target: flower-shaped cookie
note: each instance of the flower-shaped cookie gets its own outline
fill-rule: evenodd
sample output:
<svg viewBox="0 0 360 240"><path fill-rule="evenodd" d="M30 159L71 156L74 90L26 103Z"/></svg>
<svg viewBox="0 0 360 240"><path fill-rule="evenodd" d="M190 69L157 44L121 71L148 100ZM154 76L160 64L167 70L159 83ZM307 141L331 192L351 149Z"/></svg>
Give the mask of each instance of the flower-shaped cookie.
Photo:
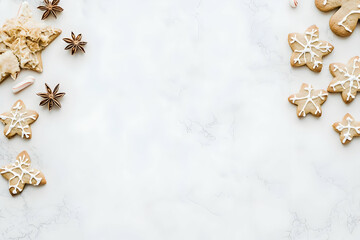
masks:
<svg viewBox="0 0 360 240"><path fill-rule="evenodd" d="M0 173L3 177L9 181L9 190L12 195L18 194L22 192L26 184L30 184L35 186L47 184L43 173L38 170L30 168L31 163L30 158L27 152L23 150L17 157L15 163L0 168Z"/></svg>
<svg viewBox="0 0 360 240"><path fill-rule="evenodd" d="M0 115L0 121L5 124L4 133L7 138L10 138L17 134L23 138L30 139L32 135L30 124L36 121L38 117L38 113L32 110L27 110L25 105L22 100L17 100L13 106L10 112L7 112Z"/></svg>
<svg viewBox="0 0 360 240"><path fill-rule="evenodd" d="M360 122L356 122L352 116L348 113L347 113L341 122L337 122L333 124L333 127L336 132L340 133L340 139L343 144L346 144L350 142L353 138L353 137L357 137L360 136Z"/></svg>
<svg viewBox="0 0 360 240"><path fill-rule="evenodd" d="M299 93L291 95L288 99L291 104L297 105L297 113L298 117L305 117L307 113L311 113L313 115L317 117L320 117L322 113L321 109L321 105L326 101L328 94L325 90L314 90L312 86L309 84L303 83L299 92Z"/></svg>
<svg viewBox="0 0 360 240"><path fill-rule="evenodd" d="M357 24L360 17L360 0L315 0L315 3L318 9L324 12L327 12L340 7L340 8L331 18L329 24L331 29L336 35L344 37L351 35L355 28Z"/></svg>
<svg viewBox="0 0 360 240"><path fill-rule="evenodd" d="M311 70L316 72L320 72L322 68L323 64L322 58L332 52L334 48L331 44L325 41L319 41L319 31L318 26L314 25L309 27L304 34L298 33L290 33L288 36L288 41L290 46L293 51L293 53L291 57L290 62L293 67L298 67L306 65Z"/></svg>
<svg viewBox="0 0 360 240"><path fill-rule="evenodd" d="M334 78L331 82L328 87L328 91L333 93L338 92L342 92L342 98L345 103L349 103L354 100L358 91L360 91L360 58L357 56L350 59L347 65L340 63L336 63L330 64L330 71Z"/></svg>

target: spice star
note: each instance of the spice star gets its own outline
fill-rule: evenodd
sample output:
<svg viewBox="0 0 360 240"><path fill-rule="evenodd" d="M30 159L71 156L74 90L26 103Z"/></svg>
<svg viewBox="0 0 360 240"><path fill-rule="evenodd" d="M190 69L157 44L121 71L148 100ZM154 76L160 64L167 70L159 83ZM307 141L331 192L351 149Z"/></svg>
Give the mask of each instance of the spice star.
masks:
<svg viewBox="0 0 360 240"><path fill-rule="evenodd" d="M44 106L44 105L48 104L48 107L49 111L51 110L54 104L60 108L61 108L61 104L58 99L59 98L63 97L65 94L64 92L58 93L59 88L59 84L57 84L53 92L50 87L45 83L46 89L47 89L47 93L37 93L37 95L45 99L40 102L40 106Z"/></svg>
<svg viewBox="0 0 360 240"><path fill-rule="evenodd" d="M50 2L49 0L44 0L45 6L39 6L38 9L45 11L43 15L42 16L42 20L46 19L51 13L55 18L57 18L56 13L57 12L62 12L63 10L64 9L57 5L61 1L59 0L54 0Z"/></svg>
<svg viewBox="0 0 360 240"><path fill-rule="evenodd" d="M67 50L71 49L71 53L72 55L76 53L79 48L83 53L85 53L84 46L88 43L80 40L82 40L82 34L79 34L79 35L75 37L75 35L72 31L71 33L71 39L69 38L63 38L64 41L69 44L69 45L65 47L65 50Z"/></svg>

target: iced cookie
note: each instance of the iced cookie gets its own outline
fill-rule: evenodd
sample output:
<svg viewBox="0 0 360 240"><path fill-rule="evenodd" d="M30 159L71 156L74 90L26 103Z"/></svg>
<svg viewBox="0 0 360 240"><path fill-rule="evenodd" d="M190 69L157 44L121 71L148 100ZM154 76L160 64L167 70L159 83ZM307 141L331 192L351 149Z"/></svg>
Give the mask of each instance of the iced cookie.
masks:
<svg viewBox="0 0 360 240"><path fill-rule="evenodd" d="M7 20L0 30L0 83L10 75L15 80L21 69L28 69L39 72L42 72L43 68L41 57L41 52L56 38L60 35L61 30L53 27L47 26L42 23L37 22L33 20L31 11L27 2L23 2L16 18Z"/></svg>
<svg viewBox="0 0 360 240"><path fill-rule="evenodd" d="M7 112L0 115L0 121L5 124L4 133L7 138L10 138L17 134L23 138L30 139L32 135L30 124L36 121L38 117L38 113L32 110L26 109L25 105L22 100L18 100L12 107L10 112Z"/></svg>
<svg viewBox="0 0 360 240"><path fill-rule="evenodd" d="M321 109L321 105L326 101L328 94L325 90L314 90L312 86L309 84L303 83L301 87L299 92L296 94L291 95L288 99L291 104L297 105L297 113L298 117L304 117L309 113L317 117L320 117L322 113Z"/></svg>
<svg viewBox="0 0 360 240"><path fill-rule="evenodd" d="M336 8L339 8L334 15L330 18L330 22L329 24L331 29L336 35L344 37L351 35L355 28L360 17L360 0L315 0L316 7L323 12L327 12L332 10Z"/></svg>
<svg viewBox="0 0 360 240"><path fill-rule="evenodd" d="M337 122L333 124L333 127L336 132L340 133L340 139L343 144L346 144L350 142L353 138L353 137L357 137L360 136L360 122L356 122L352 116L348 113L347 113L341 122Z"/></svg>
<svg viewBox="0 0 360 240"><path fill-rule="evenodd" d="M306 65L309 69L316 72L320 72L322 68L323 64L322 58L332 52L334 48L331 44L325 41L319 40L319 31L317 26L313 25L307 29L305 33L290 33L288 36L288 41L290 46L293 51L293 53L291 57L290 62L293 67L298 67Z"/></svg>
<svg viewBox="0 0 360 240"><path fill-rule="evenodd" d="M22 151L17 157L15 163L0 168L0 173L3 177L9 181L9 191L13 196L18 194L22 192L26 184L30 184L35 186L42 185L46 184L46 180L43 173L35 169L31 169L30 165L31 165L30 157L26 151Z"/></svg>
<svg viewBox="0 0 360 240"><path fill-rule="evenodd" d="M337 93L342 93L342 98L345 103L349 103L353 101L356 96L358 91L360 91L360 58L357 56L350 59L347 65L340 63L336 63L330 64L330 71L334 78L331 82L328 87L328 92Z"/></svg>

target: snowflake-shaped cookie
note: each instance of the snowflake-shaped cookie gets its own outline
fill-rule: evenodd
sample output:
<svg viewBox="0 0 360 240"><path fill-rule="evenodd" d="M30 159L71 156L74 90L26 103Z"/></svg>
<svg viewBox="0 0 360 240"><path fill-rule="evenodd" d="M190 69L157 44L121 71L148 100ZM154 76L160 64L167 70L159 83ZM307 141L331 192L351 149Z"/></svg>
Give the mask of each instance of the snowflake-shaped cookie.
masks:
<svg viewBox="0 0 360 240"><path fill-rule="evenodd" d="M320 117L322 113L321 109L321 105L326 101L328 94L325 90L314 90L312 86L309 84L303 83L299 92L299 93L291 95L288 99L291 104L297 105L297 113L298 117L305 117L307 113L311 113L313 115L317 117Z"/></svg>
<svg viewBox="0 0 360 240"><path fill-rule="evenodd" d="M345 103L349 103L353 101L356 96L357 92L360 91L360 58L357 56L349 60L347 65L340 63L336 63L330 64L330 71L334 78L331 82L328 87L328 92L342 92L342 98Z"/></svg>
<svg viewBox="0 0 360 240"><path fill-rule="evenodd" d="M340 7L340 9L331 17L329 25L332 31L336 34L340 36L345 37L351 35L355 28L360 17L360 0L315 0L315 3L318 9L324 12L327 12Z"/></svg>
<svg viewBox="0 0 360 240"><path fill-rule="evenodd" d="M340 133L340 139L343 144L346 144L350 142L353 138L354 137L360 136L360 122L356 122L352 116L348 113L347 113L341 122L337 122L333 124L333 127L336 132Z"/></svg>
<svg viewBox="0 0 360 240"><path fill-rule="evenodd" d="M298 33L290 33L288 36L288 41L290 46L293 51L293 53L291 57L290 62L293 67L298 67L306 65L311 70L316 72L320 72L322 68L323 64L322 57L327 55L333 51L334 47L329 43L325 41L319 41L319 31L318 26L314 25L309 27L304 34Z"/></svg>
<svg viewBox="0 0 360 240"><path fill-rule="evenodd" d="M27 152L23 150L17 157L15 163L0 168L0 173L3 177L9 181L9 190L12 195L18 194L22 192L26 184L30 184L35 186L47 184L43 173L38 170L30 168L31 163L30 158Z"/></svg>
<svg viewBox="0 0 360 240"><path fill-rule="evenodd" d="M6 137L10 138L17 134L23 138L30 139L32 135L30 124L36 121L38 117L38 113L32 110L27 110L22 100L17 100L13 106L10 112L7 112L0 115L0 121L5 124L4 133Z"/></svg>

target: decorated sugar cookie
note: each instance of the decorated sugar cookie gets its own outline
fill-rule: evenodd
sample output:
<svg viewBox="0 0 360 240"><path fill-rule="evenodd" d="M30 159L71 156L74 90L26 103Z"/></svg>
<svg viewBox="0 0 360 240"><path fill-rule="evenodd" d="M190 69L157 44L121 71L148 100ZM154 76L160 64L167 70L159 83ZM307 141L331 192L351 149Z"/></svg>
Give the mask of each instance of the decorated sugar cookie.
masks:
<svg viewBox="0 0 360 240"><path fill-rule="evenodd" d="M290 62L293 67L298 67L306 65L309 69L316 72L320 72L323 66L323 62L322 58L332 52L334 48L331 44L325 41L319 40L319 30L317 26L313 25L306 30L305 33L290 33L288 36L288 41L293 53L291 57Z"/></svg>
<svg viewBox="0 0 360 240"><path fill-rule="evenodd" d="M336 35L344 37L351 35L355 28L360 17L360 0L315 0L316 7L323 12L327 12L337 8L340 8L336 12L331 18L329 24L331 29Z"/></svg>
<svg viewBox="0 0 360 240"><path fill-rule="evenodd" d="M38 113L32 110L28 110L22 100L17 100L11 109L10 112L6 112L0 115L0 121L5 124L4 133L7 138L11 138L17 134L26 139L30 139L32 135L30 124L36 121L38 117Z"/></svg>
<svg viewBox="0 0 360 240"><path fill-rule="evenodd" d="M356 96L358 91L360 91L360 58L357 56L350 59L347 65L340 63L336 63L330 64L330 72L334 77L328 87L328 91L333 93L338 92L342 94L342 98L345 103L349 103L353 101Z"/></svg>
<svg viewBox="0 0 360 240"><path fill-rule="evenodd" d="M346 144L350 142L353 138L353 137L357 137L360 136L360 122L356 122L352 116L348 113L347 113L341 122L337 122L333 124L333 127L336 132L340 133L340 139L343 144Z"/></svg>
<svg viewBox="0 0 360 240"><path fill-rule="evenodd" d="M288 99L291 104L297 105L297 113L298 117L304 117L309 113L317 117L320 117L322 113L321 106L326 100L328 95L328 93L324 90L316 90L309 84L303 83L301 87L299 92L296 94L291 95Z"/></svg>
<svg viewBox="0 0 360 240"><path fill-rule="evenodd" d="M3 177L9 181L9 191L12 195L16 195L22 192L26 184L30 184L35 186L42 185L46 184L46 180L43 173L35 169L31 169L30 165L31 165L30 157L26 151L22 151L17 157L15 163L0 168L0 173Z"/></svg>
<svg viewBox="0 0 360 240"><path fill-rule="evenodd" d="M0 30L0 83L10 75L15 80L22 69L29 69L38 72L43 72L43 65L41 55L42 51L61 34L61 30L44 24L34 20L29 4L25 0L21 5L18 13L16 17L6 21Z"/></svg>

